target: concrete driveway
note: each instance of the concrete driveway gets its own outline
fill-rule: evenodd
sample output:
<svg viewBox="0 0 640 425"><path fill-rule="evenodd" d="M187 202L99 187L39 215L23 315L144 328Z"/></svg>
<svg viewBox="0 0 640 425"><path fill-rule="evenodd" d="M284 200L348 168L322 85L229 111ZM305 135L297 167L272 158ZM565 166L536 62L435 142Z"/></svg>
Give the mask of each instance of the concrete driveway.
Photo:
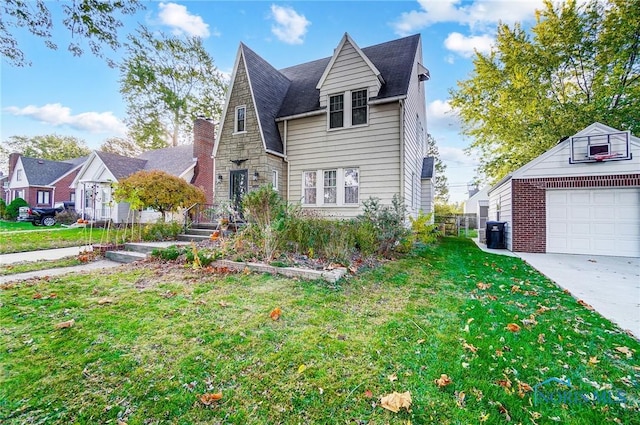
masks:
<svg viewBox="0 0 640 425"><path fill-rule="evenodd" d="M540 272L555 282L561 287L570 291L573 296L586 302L602 315L615 323L623 329L630 331L640 340L640 258L559 254L548 253L544 254L522 253L514 253Z"/></svg>

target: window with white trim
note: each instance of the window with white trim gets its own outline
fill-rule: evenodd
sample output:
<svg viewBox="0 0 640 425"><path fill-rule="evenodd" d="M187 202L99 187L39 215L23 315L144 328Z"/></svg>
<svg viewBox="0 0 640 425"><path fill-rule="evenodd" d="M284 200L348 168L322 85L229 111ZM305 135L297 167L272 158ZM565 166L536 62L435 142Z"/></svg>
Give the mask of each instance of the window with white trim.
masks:
<svg viewBox="0 0 640 425"><path fill-rule="evenodd" d="M359 170L356 168L349 168L344 170L344 204L358 204L359 200Z"/></svg>
<svg viewBox="0 0 640 425"><path fill-rule="evenodd" d="M324 191L323 204L337 204L337 170L325 170L324 173L323 189Z"/></svg>
<svg viewBox="0 0 640 425"><path fill-rule="evenodd" d="M18 169L17 171L16 169L16 180L18 181L22 181L22 173L23 173L22 169Z"/></svg>
<svg viewBox="0 0 640 425"><path fill-rule="evenodd" d="M359 187L360 177L359 168L351 167L349 168L339 168L311 171L304 171L302 177L302 201L303 205L310 206L314 205L319 206L336 207L334 206L357 207L359 204Z"/></svg>
<svg viewBox="0 0 640 425"><path fill-rule="evenodd" d="M47 191L38 190L37 193L37 203L40 204L50 204L50 193L51 192Z"/></svg>
<svg viewBox="0 0 640 425"><path fill-rule="evenodd" d="M351 105L352 113L352 121L351 123L353 126L367 124L367 88L362 90L354 91L352 93L352 101Z"/></svg>
<svg viewBox="0 0 640 425"><path fill-rule="evenodd" d="M344 97L343 93L338 95L330 96L329 101L329 117L330 119L329 128L340 128L344 127Z"/></svg>
<svg viewBox="0 0 640 425"><path fill-rule="evenodd" d="M239 106L235 108L234 133L240 133L246 131L246 106Z"/></svg>
<svg viewBox="0 0 640 425"><path fill-rule="evenodd" d="M277 170L273 170L272 173L272 184L273 190L278 191L278 172Z"/></svg>
<svg viewBox="0 0 640 425"><path fill-rule="evenodd" d="M312 205L316 204L317 194L317 171L305 171L303 174L303 182L304 192L303 203L308 205Z"/></svg>
<svg viewBox="0 0 640 425"><path fill-rule="evenodd" d="M365 125L368 123L368 88L354 90L348 90L342 93L337 93L329 96L328 101L328 130L339 129Z"/></svg>

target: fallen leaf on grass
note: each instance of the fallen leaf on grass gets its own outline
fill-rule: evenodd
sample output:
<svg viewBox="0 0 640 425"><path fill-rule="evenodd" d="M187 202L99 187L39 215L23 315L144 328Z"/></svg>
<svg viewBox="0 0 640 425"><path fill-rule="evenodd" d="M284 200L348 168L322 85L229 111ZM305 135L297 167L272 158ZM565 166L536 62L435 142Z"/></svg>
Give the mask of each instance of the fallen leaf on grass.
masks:
<svg viewBox="0 0 640 425"><path fill-rule="evenodd" d="M512 332L518 332L521 330L520 326L514 323L511 323L506 326L506 329Z"/></svg>
<svg viewBox="0 0 640 425"><path fill-rule="evenodd" d="M466 397L465 393L462 391L458 392L457 390L454 395L455 395L456 401L456 405L460 408L464 408L466 403L465 399Z"/></svg>
<svg viewBox="0 0 640 425"><path fill-rule="evenodd" d="M489 289L491 286L491 284L484 283L482 282L478 282L476 286L479 288L477 289L484 290Z"/></svg>
<svg viewBox="0 0 640 425"><path fill-rule="evenodd" d="M409 391L402 393L394 392L385 396L381 397L381 407L382 407L395 413L399 412L401 408L405 408L408 412L412 402L411 396Z"/></svg>
<svg viewBox="0 0 640 425"><path fill-rule="evenodd" d="M464 343L463 341L463 348L468 350L472 352L472 353L476 353L478 350L478 348L471 344L469 344L465 341Z"/></svg>
<svg viewBox="0 0 640 425"><path fill-rule="evenodd" d="M511 418L508 411L502 404L498 402L497 404L499 412L504 415L506 420L510 422Z"/></svg>
<svg viewBox="0 0 640 425"><path fill-rule="evenodd" d="M633 355L633 354L632 350L625 346L618 346L620 347L615 347L615 350L621 353L626 355L627 358L631 358Z"/></svg>
<svg viewBox="0 0 640 425"><path fill-rule="evenodd" d="M533 389L529 384L522 382L518 381L518 396L523 399L525 395L528 391L529 392L533 391Z"/></svg>
<svg viewBox="0 0 640 425"><path fill-rule="evenodd" d="M304 372L307 368L307 366L303 364L301 364L298 368L297 372L299 373L297 374L300 374Z"/></svg>
<svg viewBox="0 0 640 425"><path fill-rule="evenodd" d="M38 293L35 293L32 298L35 299L40 299L42 298L42 294Z"/></svg>
<svg viewBox="0 0 640 425"><path fill-rule="evenodd" d="M512 383L509 378L505 376L505 379L503 379L496 381L497 384L505 388L505 389L509 389L512 387Z"/></svg>
<svg viewBox="0 0 640 425"><path fill-rule="evenodd" d="M280 317L282 313L281 309L278 307L276 307L276 308L272 310L270 314L270 318L274 321L277 321Z"/></svg>
<svg viewBox="0 0 640 425"><path fill-rule="evenodd" d="M483 423L487 421L489 419L490 415L489 413L481 413L480 417L479 418L479 422Z"/></svg>
<svg viewBox="0 0 640 425"><path fill-rule="evenodd" d="M511 290L512 293L516 293L520 291L520 286L516 285L512 285Z"/></svg>
<svg viewBox="0 0 640 425"><path fill-rule="evenodd" d="M222 395L223 396L221 392L217 393L206 393L199 396L199 398L200 402L207 406L222 399Z"/></svg>
<svg viewBox="0 0 640 425"><path fill-rule="evenodd" d="M373 396L373 394L371 390L367 389L364 393L365 398L372 398Z"/></svg>
<svg viewBox="0 0 640 425"><path fill-rule="evenodd" d="M118 420L117 423L119 425L128 425L127 422L120 420Z"/></svg>
<svg viewBox="0 0 640 425"><path fill-rule="evenodd" d="M528 319L522 319L521 322L522 322L524 326L534 326L538 324L538 323L536 320L535 315L531 314Z"/></svg>
<svg viewBox="0 0 640 425"><path fill-rule="evenodd" d="M593 356L589 358L588 364L591 365L595 365L599 363L600 362L597 358L597 356Z"/></svg>
<svg viewBox="0 0 640 425"><path fill-rule="evenodd" d="M581 299L577 301L578 303L579 304L583 306L589 310L594 310L592 306L584 301L584 300Z"/></svg>
<svg viewBox="0 0 640 425"><path fill-rule="evenodd" d="M75 320L73 319L67 321L61 322L55 325L55 329L63 329L70 328L75 324Z"/></svg>
<svg viewBox="0 0 640 425"><path fill-rule="evenodd" d="M223 301L219 301L219 303L218 303L221 307L225 308L229 306L229 304Z"/></svg>
<svg viewBox="0 0 640 425"><path fill-rule="evenodd" d="M451 384L452 382L452 380L445 374L441 374L440 378L434 380L434 382L437 386L441 388Z"/></svg>
<svg viewBox="0 0 640 425"><path fill-rule="evenodd" d="M48 297L49 299L53 299L57 298L57 294L55 293L51 293Z"/></svg>
<svg viewBox="0 0 640 425"><path fill-rule="evenodd" d="M546 342L545 335L546 334L539 334L537 340L539 344L544 344Z"/></svg>
<svg viewBox="0 0 640 425"><path fill-rule="evenodd" d="M395 373L390 375L389 374L388 378L390 382L393 382L398 380L397 375Z"/></svg>
<svg viewBox="0 0 640 425"><path fill-rule="evenodd" d="M113 299L109 298L103 298L97 301L99 305L109 304L113 303Z"/></svg>

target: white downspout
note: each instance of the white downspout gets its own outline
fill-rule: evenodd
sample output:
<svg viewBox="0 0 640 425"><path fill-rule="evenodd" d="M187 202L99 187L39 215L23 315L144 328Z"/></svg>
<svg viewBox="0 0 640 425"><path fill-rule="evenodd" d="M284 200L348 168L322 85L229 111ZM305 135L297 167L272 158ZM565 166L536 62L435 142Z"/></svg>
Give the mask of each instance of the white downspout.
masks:
<svg viewBox="0 0 640 425"><path fill-rule="evenodd" d="M405 192L404 188L405 184L405 158L404 125L404 115L405 111L404 106L404 99L399 99L400 109L400 171L400 190L399 194L401 202L405 202Z"/></svg>

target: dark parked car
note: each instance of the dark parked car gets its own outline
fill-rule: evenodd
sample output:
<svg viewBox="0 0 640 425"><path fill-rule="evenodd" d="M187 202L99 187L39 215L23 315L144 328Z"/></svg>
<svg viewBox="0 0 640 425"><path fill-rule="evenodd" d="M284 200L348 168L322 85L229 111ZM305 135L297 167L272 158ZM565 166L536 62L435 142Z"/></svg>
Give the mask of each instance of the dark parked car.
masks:
<svg viewBox="0 0 640 425"><path fill-rule="evenodd" d="M75 208L75 202L60 202L55 204L54 208L28 208L24 207L20 209L20 213L17 221L31 222L35 226L43 225L46 226L52 226L56 224L56 214L66 211L73 211Z"/></svg>

